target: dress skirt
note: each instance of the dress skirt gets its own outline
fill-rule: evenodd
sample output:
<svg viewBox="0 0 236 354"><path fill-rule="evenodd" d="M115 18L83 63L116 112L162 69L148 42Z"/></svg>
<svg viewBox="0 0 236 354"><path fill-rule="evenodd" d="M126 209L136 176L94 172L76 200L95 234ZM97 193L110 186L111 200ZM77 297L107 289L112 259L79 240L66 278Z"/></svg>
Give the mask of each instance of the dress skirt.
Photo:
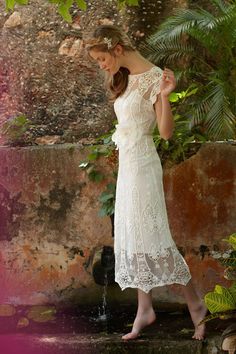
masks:
<svg viewBox="0 0 236 354"><path fill-rule="evenodd" d="M172 238L169 227L163 188L163 172L160 160L151 136L146 141L145 146L149 145L144 154L130 154L125 151L119 150L119 165L116 192L115 215L114 221L115 231L115 243L114 247L115 255L115 280L120 286L122 290L128 287L140 289L147 293L154 287L177 283L186 285L191 277L188 267L184 259L178 250Z"/></svg>

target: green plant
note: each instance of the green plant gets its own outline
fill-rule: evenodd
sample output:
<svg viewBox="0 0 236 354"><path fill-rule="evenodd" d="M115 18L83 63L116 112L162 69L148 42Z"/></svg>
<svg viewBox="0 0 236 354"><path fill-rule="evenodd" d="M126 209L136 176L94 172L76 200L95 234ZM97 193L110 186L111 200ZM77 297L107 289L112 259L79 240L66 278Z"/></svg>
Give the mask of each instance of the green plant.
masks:
<svg viewBox="0 0 236 354"><path fill-rule="evenodd" d="M89 1L81 0L48 0L48 2L56 5L57 7L58 12L62 17L64 20L70 23L72 22L71 9L75 6L79 7L78 8L78 9L86 11L87 7L87 2ZM16 4L21 5L27 5L29 2L29 0L5 0L6 8L6 10L14 10L14 8ZM138 6L139 2L139 0L117 0L117 4L119 8L121 8L127 5L130 6Z"/></svg>
<svg viewBox="0 0 236 354"><path fill-rule="evenodd" d="M153 134L154 142L157 148L160 157L163 163L167 161L174 163L178 163L184 160L188 157L195 153L201 144L205 142L208 138L205 133L201 131L198 127L192 127L190 118L188 116L185 111L185 107L189 105L189 101L192 97L196 95L198 88L196 85L190 85L186 90L179 92L174 92L170 95L169 99L172 104L172 111L174 115L175 129L172 138L168 140L165 140L160 137L157 127L155 129Z"/></svg>
<svg viewBox="0 0 236 354"><path fill-rule="evenodd" d="M8 120L1 125L0 131L1 135L6 138L7 142L11 144L20 144L24 141L25 143L29 139L30 141L30 134L29 129L32 125L32 122L24 115L20 115L18 116Z"/></svg>
<svg viewBox="0 0 236 354"><path fill-rule="evenodd" d="M117 183L109 183L106 188L105 191L103 191L99 197L99 200L101 204L101 207L98 214L100 217L107 216L107 215L110 216L114 214L115 204L116 184ZM114 176L116 180L117 175L115 173Z"/></svg>
<svg viewBox="0 0 236 354"><path fill-rule="evenodd" d="M90 147L90 151L88 155L86 160L81 161L79 167L83 169L87 172L89 179L94 182L101 182L105 177L105 176L97 166L96 162L101 156L105 157L112 166L116 163L115 151L115 147L113 141L112 143L111 137L114 131L114 127L109 132L103 135L99 136L96 140L97 144L94 145ZM113 126L117 123L116 119L113 123Z"/></svg>
<svg viewBox="0 0 236 354"><path fill-rule="evenodd" d="M117 155L114 144L111 139L111 137L114 131L114 127L109 131L109 132L101 136L96 139L97 143L96 145L92 146L86 160L80 162L79 167L86 171L90 180L94 182L100 182L107 178L97 165L97 160L102 156L106 158L112 169L112 174L109 176L115 181L108 183L105 190L100 194L99 199L101 206L98 215L102 217L108 215L110 216L114 214L115 196L116 187L117 169ZM113 126L117 123L116 119L113 123Z"/></svg>
<svg viewBox="0 0 236 354"><path fill-rule="evenodd" d="M230 236L225 241L229 243L232 247L232 249L222 254L215 253L215 257L219 260L222 265L226 267L224 274L225 278L233 281L232 285L228 288L224 287L220 285L216 285L214 291L206 294L204 298L206 305L209 310L211 314L205 318L202 322L206 322L215 318L226 319L236 317L236 233Z"/></svg>
<svg viewBox="0 0 236 354"><path fill-rule="evenodd" d="M214 9L211 13L203 8L191 9L178 9L174 16L167 18L149 38L143 48L145 54L154 62L168 66L172 64L176 67L179 67L179 79L181 78L197 84L198 88L198 93L193 99L187 113L191 118L193 124L201 125L206 129L210 139L214 140L219 139L235 139L236 103L236 1L211 0L210 3Z"/></svg>

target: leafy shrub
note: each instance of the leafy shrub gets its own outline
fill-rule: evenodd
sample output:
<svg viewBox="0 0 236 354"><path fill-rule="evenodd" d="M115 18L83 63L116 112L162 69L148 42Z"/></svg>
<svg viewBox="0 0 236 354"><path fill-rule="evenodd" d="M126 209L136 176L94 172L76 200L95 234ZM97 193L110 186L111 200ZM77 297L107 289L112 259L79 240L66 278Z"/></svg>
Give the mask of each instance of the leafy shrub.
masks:
<svg viewBox="0 0 236 354"><path fill-rule="evenodd" d="M165 140L160 137L157 126L155 129L153 134L154 142L157 148L158 153L163 164L166 162L174 164L178 163L185 160L187 158L192 155L197 151L201 144L208 140L207 136L198 126L192 127L191 124L191 120L186 112L186 108L189 104L189 102L193 96L195 96L198 91L198 87L195 85L190 85L187 89L180 92L174 92L170 94L169 99L172 104L173 108L172 109L175 125L173 136L169 140Z"/></svg>
<svg viewBox="0 0 236 354"><path fill-rule="evenodd" d="M207 307L210 311L211 315L204 317L203 323L215 318L225 319L229 318L236 317L236 233L230 236L225 241L229 243L232 247L232 249L222 254L217 254L215 251L213 254L219 261L222 265L226 267L224 274L225 279L233 280L233 284L228 288L224 287L220 285L216 285L214 291L206 294L204 298Z"/></svg>
<svg viewBox="0 0 236 354"><path fill-rule="evenodd" d="M218 0L209 0L214 10L210 12L203 8L201 8L195 4L195 9L177 9L175 14L167 18L148 39L146 44L143 45L144 54L152 61L161 65L179 67L179 77L189 82L196 83L199 89L197 95L189 106L188 112L193 124L200 124L207 130L210 140L229 139L235 139L236 135L236 35L235 26L236 28L236 4L235 0L228 1Z"/></svg>

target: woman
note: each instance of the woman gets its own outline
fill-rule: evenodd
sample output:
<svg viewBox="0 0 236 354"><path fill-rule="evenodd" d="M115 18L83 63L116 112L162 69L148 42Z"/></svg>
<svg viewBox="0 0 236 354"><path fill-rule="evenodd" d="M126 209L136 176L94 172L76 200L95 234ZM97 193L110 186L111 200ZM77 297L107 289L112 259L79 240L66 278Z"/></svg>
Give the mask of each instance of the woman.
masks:
<svg viewBox="0 0 236 354"><path fill-rule="evenodd" d="M191 276L186 262L178 251L170 233L167 216L162 179L162 167L152 137L152 131L157 123L161 137L167 140L172 136L174 125L171 109L168 98L169 94L175 89L176 84L174 73L169 69L162 70L143 57L134 47L125 33L117 27L112 25L102 25L96 28L90 39L85 42L89 54L99 65L101 69L107 72L107 82L114 99L114 107L118 120L112 139L119 150L119 166L117 182L115 210L115 241L114 245L115 259L115 278L122 290L128 287L137 288L138 294L138 310L131 332L121 337L126 340L137 338L141 330L155 321L156 317L152 304L151 288L176 283L181 284L195 328L194 338L200 340L204 337L204 325L198 326L199 322L205 317L206 309L191 283Z"/></svg>

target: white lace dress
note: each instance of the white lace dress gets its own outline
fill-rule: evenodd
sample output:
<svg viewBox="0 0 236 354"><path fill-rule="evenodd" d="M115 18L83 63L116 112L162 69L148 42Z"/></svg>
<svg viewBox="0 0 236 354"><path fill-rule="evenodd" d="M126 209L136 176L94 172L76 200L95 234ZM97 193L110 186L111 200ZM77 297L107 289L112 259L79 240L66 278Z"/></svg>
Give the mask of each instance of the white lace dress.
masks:
<svg viewBox="0 0 236 354"><path fill-rule="evenodd" d="M118 122L112 138L119 150L119 165L117 182L114 223L115 228L114 241L115 263L115 279L123 291L126 287L138 288L148 293L153 287L176 283L186 285L191 277L188 266L176 247L171 235L169 228L164 195L162 177L163 177L162 168L152 137L152 133L156 123L156 117L153 105L160 90L160 83L162 75L162 70L155 66L142 74L130 75L126 92L115 100L114 107Z"/></svg>

